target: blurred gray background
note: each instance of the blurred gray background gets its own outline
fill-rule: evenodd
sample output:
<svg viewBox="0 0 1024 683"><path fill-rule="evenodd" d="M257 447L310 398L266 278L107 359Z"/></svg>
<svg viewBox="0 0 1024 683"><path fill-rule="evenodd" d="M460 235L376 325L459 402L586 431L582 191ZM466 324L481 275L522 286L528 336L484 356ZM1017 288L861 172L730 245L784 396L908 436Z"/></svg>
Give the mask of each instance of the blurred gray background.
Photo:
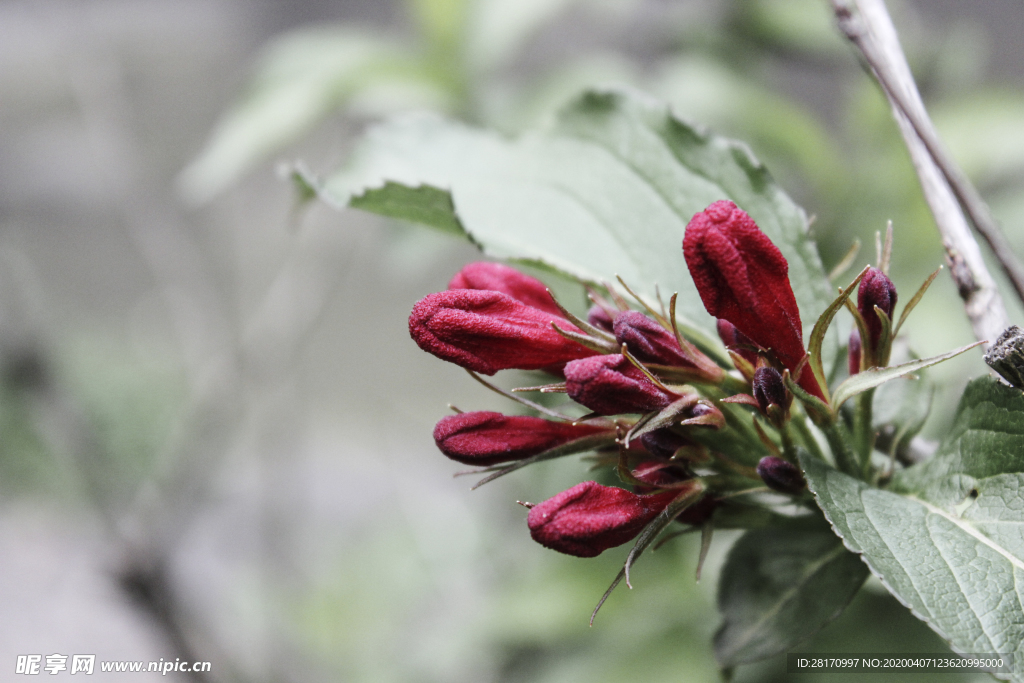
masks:
<svg viewBox="0 0 1024 683"><path fill-rule="evenodd" d="M577 462L551 462L473 492L433 446L430 431L451 403L465 409L509 409L458 369L421 353L409 339L405 320L415 300L439 288L476 253L466 244L353 212L301 204L274 162L297 159L320 171L335 169L375 110L341 107L199 206L181 194L179 173L200 154L220 118L244 92L267 40L295 27L329 22L355 24L414 43L417 30L409 4L391 0L261 2L245 0L0 0L0 680L13 680L17 654L96 654L98 660L208 659L215 681L705 681L717 676L708 644L715 626L713 578L694 584L695 542L690 536L666 547L637 568L636 590L616 592L591 630L586 619L623 558L613 550L595 561L560 556L530 542L518 500L542 500L582 479ZM626 80L673 101L681 112L728 133L744 136L820 223L823 257L832 265L856 235L865 240L916 190L884 109L840 39L828 35L826 3L608 0L557 3L504 66L489 73L469 118L513 131L538 119L587 79ZM1017 0L918 0L894 11L922 78L952 147L990 195L1016 247L1021 246L1024 97L1024 9ZM684 86L698 60L713 60L793 103L845 160L874 139L878 149L856 161L890 194L852 196L846 180L814 181L814 167L734 110L718 120L714 108ZM869 585L846 614L807 646L822 651L942 648L941 643L879 588ZM897 285L909 292L942 261L937 239L921 208L906 208L909 218L897 226ZM936 353L971 339L944 274L911 326L922 353ZM935 374L946 385L926 434L938 434L959 384L982 371L976 355ZM737 671L737 680L785 680L784 663L773 661ZM730 538L722 533L704 575L713 577ZM97 674L93 680L156 680L153 674ZM585 56L576 70L548 81L566 63ZM796 147L812 140L795 128ZM981 113L963 107L996 101Z"/></svg>

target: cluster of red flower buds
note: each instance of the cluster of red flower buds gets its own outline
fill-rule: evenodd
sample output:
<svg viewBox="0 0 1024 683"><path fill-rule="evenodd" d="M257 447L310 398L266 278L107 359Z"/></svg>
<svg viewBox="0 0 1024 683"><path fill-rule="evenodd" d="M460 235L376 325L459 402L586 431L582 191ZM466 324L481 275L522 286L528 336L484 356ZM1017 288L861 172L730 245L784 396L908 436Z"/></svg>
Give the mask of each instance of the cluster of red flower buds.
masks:
<svg viewBox="0 0 1024 683"><path fill-rule="evenodd" d="M542 370L563 381L534 389L563 393L590 413L574 419L543 408L548 417L507 415L480 411L454 414L439 421L433 434L438 447L449 458L499 475L529 463L570 454L596 450L596 461L614 466L626 487L609 487L589 480L531 507L527 521L532 537L544 546L572 555L590 557L636 538L646 527L667 516L698 527L727 504L728 491L769 489L799 496L806 488L789 448L780 451L756 423L759 440L751 450L769 454L744 465L718 453L708 437L727 426L730 403L747 403L781 434L785 432L793 396L783 378L790 374L802 391L825 402L827 394L808 365L799 312L788 277L788 264L778 249L734 203L720 200L692 218L686 230L682 251L704 306L718 321L718 332L734 364L717 363L677 330L673 306L671 317L637 300L646 311L635 310L608 285L606 296L591 288L592 307L583 320L559 305L542 282L502 264L481 262L468 265L451 280L448 290L427 296L414 306L409 322L410 335L423 350L474 372L490 376L503 369ZM861 284L861 307L871 312L875 326L867 328L872 358L880 358L882 320L873 307L890 316L893 305L882 305L883 284Z"/></svg>

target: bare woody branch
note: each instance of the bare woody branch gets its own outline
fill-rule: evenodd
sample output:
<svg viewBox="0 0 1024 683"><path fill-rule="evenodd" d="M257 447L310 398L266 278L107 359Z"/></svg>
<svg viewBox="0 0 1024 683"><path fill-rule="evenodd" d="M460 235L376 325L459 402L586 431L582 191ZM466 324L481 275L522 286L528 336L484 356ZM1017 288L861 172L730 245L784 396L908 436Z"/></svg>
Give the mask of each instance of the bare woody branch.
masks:
<svg viewBox="0 0 1024 683"><path fill-rule="evenodd" d="M964 210L995 253L1018 295L1024 302L1024 272L981 197L944 148L924 106L883 0L832 0L840 29L858 49L888 98L943 241L952 276L962 298L976 338L992 342L1008 326L1008 318L1003 301L964 216Z"/></svg>

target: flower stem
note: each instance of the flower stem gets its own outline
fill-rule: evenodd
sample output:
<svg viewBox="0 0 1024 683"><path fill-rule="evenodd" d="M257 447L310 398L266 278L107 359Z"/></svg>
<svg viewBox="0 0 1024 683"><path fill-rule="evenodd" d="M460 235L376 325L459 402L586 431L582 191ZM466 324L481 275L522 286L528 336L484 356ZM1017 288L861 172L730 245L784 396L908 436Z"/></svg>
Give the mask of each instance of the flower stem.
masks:
<svg viewBox="0 0 1024 683"><path fill-rule="evenodd" d="M861 478L861 473L857 458L848 444L849 438L845 433L839 421L824 426L823 430L832 451L836 464L841 471L851 476Z"/></svg>
<svg viewBox="0 0 1024 683"><path fill-rule="evenodd" d="M818 441L813 434L807 424L807 417L799 415L789 421L796 429L804 446L808 449L811 454L822 461L827 461L824 453Z"/></svg>
<svg viewBox="0 0 1024 683"><path fill-rule="evenodd" d="M873 447L874 435L872 424L872 407L875 389L870 389L857 396L854 414L854 435L861 471L866 478L870 467L870 458Z"/></svg>

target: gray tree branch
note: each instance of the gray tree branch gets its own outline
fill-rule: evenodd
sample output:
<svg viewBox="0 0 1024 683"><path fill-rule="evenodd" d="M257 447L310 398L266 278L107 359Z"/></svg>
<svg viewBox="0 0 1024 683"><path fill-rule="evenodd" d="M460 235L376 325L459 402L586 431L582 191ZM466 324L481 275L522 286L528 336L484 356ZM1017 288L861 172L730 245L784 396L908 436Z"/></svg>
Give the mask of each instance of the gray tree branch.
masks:
<svg viewBox="0 0 1024 683"><path fill-rule="evenodd" d="M995 282L985 265L980 249L969 228L964 211L989 244L1020 297L1024 302L1024 272L980 196L944 148L927 113L883 0L832 0L840 29L857 48L877 79L889 101L942 239L953 278L977 339L992 343L1009 324L1006 309Z"/></svg>

